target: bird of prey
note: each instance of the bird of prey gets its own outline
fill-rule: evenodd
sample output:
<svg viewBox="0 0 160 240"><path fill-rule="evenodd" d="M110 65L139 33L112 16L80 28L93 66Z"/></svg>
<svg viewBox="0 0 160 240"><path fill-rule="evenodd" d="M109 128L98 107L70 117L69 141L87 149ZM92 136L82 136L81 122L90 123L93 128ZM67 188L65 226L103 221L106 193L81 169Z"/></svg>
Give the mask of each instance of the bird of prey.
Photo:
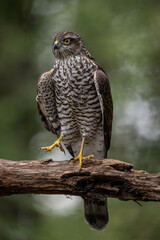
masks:
<svg viewBox="0 0 160 240"><path fill-rule="evenodd" d="M44 125L48 130L57 135L58 140L50 146L42 147L41 150L51 151L55 146L59 147L63 152L64 150L61 144L62 141L73 157L72 162L79 161L79 168L81 171L82 165L82 160L92 158L92 157L101 158L107 157L107 152L110 146L112 123L113 108L110 84L107 76L104 70L96 63L94 59L85 47L84 43L80 35L74 32L67 31L63 31L56 34L53 38L53 47L52 51L55 56L56 60L51 70L42 74L38 82L37 97L36 98L41 119ZM87 198L84 198L85 219L93 229L101 230L105 228L108 222L107 202L105 198Z"/></svg>

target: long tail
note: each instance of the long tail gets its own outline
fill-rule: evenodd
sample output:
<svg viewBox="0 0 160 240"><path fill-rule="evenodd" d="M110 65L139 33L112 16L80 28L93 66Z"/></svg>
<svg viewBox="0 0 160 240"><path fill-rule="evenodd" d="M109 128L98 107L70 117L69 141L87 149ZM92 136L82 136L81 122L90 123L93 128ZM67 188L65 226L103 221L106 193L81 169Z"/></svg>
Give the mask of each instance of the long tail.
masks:
<svg viewBox="0 0 160 240"><path fill-rule="evenodd" d="M84 204L85 218L88 223L89 224L91 228L99 230L103 230L106 226L109 220L107 206L107 199L98 199L84 198Z"/></svg>

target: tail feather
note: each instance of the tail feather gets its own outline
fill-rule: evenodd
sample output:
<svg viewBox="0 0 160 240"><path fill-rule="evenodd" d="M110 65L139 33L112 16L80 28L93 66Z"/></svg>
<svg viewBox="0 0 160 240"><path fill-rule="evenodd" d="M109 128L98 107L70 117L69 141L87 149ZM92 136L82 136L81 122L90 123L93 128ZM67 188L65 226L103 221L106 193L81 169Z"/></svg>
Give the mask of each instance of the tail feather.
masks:
<svg viewBox="0 0 160 240"><path fill-rule="evenodd" d="M91 228L99 230L103 230L106 226L109 220L107 206L107 200L105 199L98 199L84 198L84 204L85 218L88 223L89 224Z"/></svg>

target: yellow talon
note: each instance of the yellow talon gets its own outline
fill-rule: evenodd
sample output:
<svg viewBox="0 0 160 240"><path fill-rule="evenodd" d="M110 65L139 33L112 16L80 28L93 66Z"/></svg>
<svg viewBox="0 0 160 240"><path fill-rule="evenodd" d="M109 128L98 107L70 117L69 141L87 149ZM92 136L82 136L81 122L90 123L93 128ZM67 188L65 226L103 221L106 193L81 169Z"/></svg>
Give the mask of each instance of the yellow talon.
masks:
<svg viewBox="0 0 160 240"><path fill-rule="evenodd" d="M59 136L61 137L57 139L51 146L41 147L41 150L46 150L47 152L51 152L52 149L56 146L60 148L60 150L64 152L64 150L61 144L62 138L62 136Z"/></svg>
<svg viewBox="0 0 160 240"><path fill-rule="evenodd" d="M82 141L80 152L77 157L76 157L71 161L76 162L78 159L79 161L79 171L81 171L82 167L82 160L87 159L93 158L94 156L95 155L91 155L84 157L83 156L83 152L84 146L85 138L83 138Z"/></svg>

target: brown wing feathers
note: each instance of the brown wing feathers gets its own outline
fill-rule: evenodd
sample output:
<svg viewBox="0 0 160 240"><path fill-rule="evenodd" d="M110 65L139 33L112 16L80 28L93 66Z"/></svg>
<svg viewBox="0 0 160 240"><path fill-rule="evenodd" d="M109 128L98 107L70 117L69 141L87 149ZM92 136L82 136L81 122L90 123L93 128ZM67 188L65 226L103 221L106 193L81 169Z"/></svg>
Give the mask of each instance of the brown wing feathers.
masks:
<svg viewBox="0 0 160 240"><path fill-rule="evenodd" d="M111 93L110 84L107 75L101 69L97 69L95 75L95 83L97 92L99 96L102 112L104 126L104 130L105 140L106 150L108 150L110 146L111 134L112 128L113 110L113 105Z"/></svg>

